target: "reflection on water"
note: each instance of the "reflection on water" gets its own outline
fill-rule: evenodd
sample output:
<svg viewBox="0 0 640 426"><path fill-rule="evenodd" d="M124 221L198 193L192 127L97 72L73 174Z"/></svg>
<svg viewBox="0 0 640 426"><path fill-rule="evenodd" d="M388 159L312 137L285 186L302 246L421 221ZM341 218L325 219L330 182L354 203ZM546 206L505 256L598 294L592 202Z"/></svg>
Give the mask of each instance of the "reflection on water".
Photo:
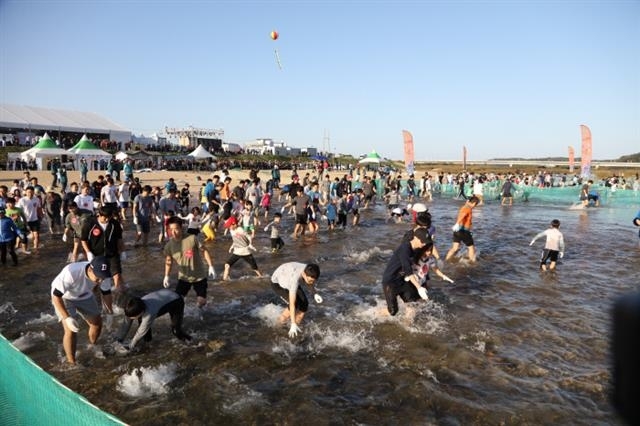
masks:
<svg viewBox="0 0 640 426"><path fill-rule="evenodd" d="M456 281L453 285L433 280L428 303L416 303L410 316L404 307L396 318L379 316L386 309L379 281L386 262L408 225L385 224L382 206L363 212L361 228L286 241L282 253L270 254L268 234L259 233L257 259L260 269L270 274L282 261L317 261L322 268L318 287L325 303L311 305L299 338L289 340L286 327L275 324L282 306L270 287L268 278L258 278L241 262L232 269L233 282L210 282L208 302L201 320L193 293L186 298L185 329L195 338L188 346L170 336L168 319L160 318L154 326L154 340L138 353L119 357L109 344L118 321L101 335L104 357L86 348L86 328L80 333L79 360L85 368L69 369L62 366L61 329L55 321L48 294L52 277L63 267L67 255L63 243L53 238L41 253L22 260L20 269L5 268L0 279L0 319L3 334L46 370L102 408L132 424L281 424L292 423L329 424L562 424L611 424L617 421L607 399L610 376L608 362L609 315L613 298L634 289L639 272L637 236L630 223L634 207L610 207L573 212L562 206L519 204L507 208L491 202L474 210L474 235L479 251L479 263L471 266L463 260L444 265L444 271ZM123 275L136 294L161 287L163 271L160 245L129 249ZM560 219L568 248L555 273L540 274L536 266L543 241L530 248L529 241L554 218ZM437 243L442 253L449 248L450 230L461 202L439 199L429 205L438 229ZM230 241L221 236L210 247L218 273L222 271ZM292 218L285 218L285 225L292 230Z"/></svg>

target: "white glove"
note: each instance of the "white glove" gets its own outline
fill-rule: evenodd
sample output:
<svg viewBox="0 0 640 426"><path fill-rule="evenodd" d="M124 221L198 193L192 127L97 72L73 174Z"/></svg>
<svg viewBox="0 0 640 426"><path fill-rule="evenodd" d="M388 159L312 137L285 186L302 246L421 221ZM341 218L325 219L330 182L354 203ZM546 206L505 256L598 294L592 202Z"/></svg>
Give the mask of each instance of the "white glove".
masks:
<svg viewBox="0 0 640 426"><path fill-rule="evenodd" d="M64 233L63 233L62 237L62 241L66 243L67 241L67 236L66 232Z"/></svg>
<svg viewBox="0 0 640 426"><path fill-rule="evenodd" d="M165 275L163 280L163 284L164 288L169 288L170 286L170 280L168 275Z"/></svg>
<svg viewBox="0 0 640 426"><path fill-rule="evenodd" d="M122 261L126 261L127 259L127 253L123 251L123 252L120 253L120 260Z"/></svg>
<svg viewBox="0 0 640 426"><path fill-rule="evenodd" d="M94 259L95 255L91 252L88 252L87 256L87 260L90 262Z"/></svg>
<svg viewBox="0 0 640 426"><path fill-rule="evenodd" d="M74 318L70 316L66 318L65 317L64 321L67 326L71 331L76 333L79 331L79 327L78 323L75 318Z"/></svg>
<svg viewBox="0 0 640 426"><path fill-rule="evenodd" d="M314 297L316 303L321 304L323 302L323 298L318 294L315 294Z"/></svg>
<svg viewBox="0 0 640 426"><path fill-rule="evenodd" d="M115 351L118 355L125 355L129 353L130 351L129 347L124 345L123 344L119 342L115 342L113 345L113 347Z"/></svg>
<svg viewBox="0 0 640 426"><path fill-rule="evenodd" d="M157 223L161 223L162 221L162 219L160 215L156 215L156 221Z"/></svg>
<svg viewBox="0 0 640 426"><path fill-rule="evenodd" d="M133 223L134 225L138 225L138 220L137 216L134 216L133 219Z"/></svg>
<svg viewBox="0 0 640 426"><path fill-rule="evenodd" d="M452 279L447 276L443 276L442 278L443 280L448 282L450 283L454 283L454 281Z"/></svg>
<svg viewBox="0 0 640 426"><path fill-rule="evenodd" d="M248 247L249 249L253 251L257 251L257 250L251 243Z"/></svg>
<svg viewBox="0 0 640 426"><path fill-rule="evenodd" d="M429 300L428 297L426 289L424 287L420 287L418 290L418 292L421 298L425 300Z"/></svg>
<svg viewBox="0 0 640 426"><path fill-rule="evenodd" d="M105 328L110 329L112 328L113 322L113 314L106 314L105 316L105 320L104 325L105 323Z"/></svg>
<svg viewBox="0 0 640 426"><path fill-rule="evenodd" d="M285 210L285 206L284 205L281 209L281 214L284 214Z"/></svg>
<svg viewBox="0 0 640 426"><path fill-rule="evenodd" d="M314 221L316 217L316 216L315 212L313 212L311 216Z"/></svg>
<svg viewBox="0 0 640 426"><path fill-rule="evenodd" d="M559 258L561 258L562 259L564 255L564 252L559 252Z"/></svg>
<svg viewBox="0 0 640 426"><path fill-rule="evenodd" d="M458 232L461 228L461 226L460 225L456 223L452 228L453 233L454 232Z"/></svg>
<svg viewBox="0 0 640 426"><path fill-rule="evenodd" d="M328 220L327 216L326 215L322 215L321 218L323 220Z"/></svg>
<svg viewBox="0 0 640 426"><path fill-rule="evenodd" d="M301 332L301 330L295 322L292 322L290 328L289 333L288 333L290 338L296 337L299 332Z"/></svg>
<svg viewBox="0 0 640 426"><path fill-rule="evenodd" d="M214 267L215 266L209 266L208 271L208 275L212 280L216 278L216 273Z"/></svg>
<svg viewBox="0 0 640 426"><path fill-rule="evenodd" d="M268 226L263 229L265 230L263 231L268 232L268 228L269 230Z"/></svg>
<svg viewBox="0 0 640 426"><path fill-rule="evenodd" d="M529 245L532 246L534 244L535 240L532 240Z"/></svg>

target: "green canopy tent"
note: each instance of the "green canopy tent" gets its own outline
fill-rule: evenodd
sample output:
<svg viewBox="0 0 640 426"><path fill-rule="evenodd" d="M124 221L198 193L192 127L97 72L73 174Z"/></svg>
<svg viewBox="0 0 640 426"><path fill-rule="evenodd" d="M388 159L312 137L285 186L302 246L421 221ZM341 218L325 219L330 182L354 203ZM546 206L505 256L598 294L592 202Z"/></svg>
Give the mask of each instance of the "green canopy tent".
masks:
<svg viewBox="0 0 640 426"><path fill-rule="evenodd" d="M75 170L79 170L80 166L80 160L83 158L87 160L90 170L94 170L94 162L103 159L108 161L113 155L99 148L90 141L84 134L81 139L71 148L67 151L76 156L76 160L74 163Z"/></svg>
<svg viewBox="0 0 640 426"><path fill-rule="evenodd" d="M58 147L54 141L50 137L46 132L36 145L29 149L20 153L21 160L30 160L35 159L39 170L44 170L43 161L50 158L58 158L63 159L63 156L70 157L74 157L75 154Z"/></svg>
<svg viewBox="0 0 640 426"><path fill-rule="evenodd" d="M364 158L359 161L359 164L363 165L370 164L380 164L382 160L382 159L378 153L374 150L370 153Z"/></svg>

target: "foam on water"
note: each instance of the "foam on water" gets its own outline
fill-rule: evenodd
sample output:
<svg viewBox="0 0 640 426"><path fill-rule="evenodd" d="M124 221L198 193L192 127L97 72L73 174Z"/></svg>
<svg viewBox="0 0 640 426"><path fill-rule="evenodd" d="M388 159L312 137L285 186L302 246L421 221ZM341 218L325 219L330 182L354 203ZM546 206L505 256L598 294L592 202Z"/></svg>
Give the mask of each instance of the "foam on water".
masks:
<svg viewBox="0 0 640 426"><path fill-rule="evenodd" d="M365 304L359 304L354 306L349 314L342 318L346 321L365 321L372 324L393 323L409 332L433 335L446 331L447 327L446 313L443 305L430 300L426 302L421 301L409 304L399 301L399 312L394 316L389 315L385 300L380 298L375 298L375 305Z"/></svg>
<svg viewBox="0 0 640 426"><path fill-rule="evenodd" d="M244 383L236 376L230 373L223 373L218 380L221 384L224 390L224 401L222 405L223 410L230 413L236 413L251 409L257 406L262 406L266 404L266 401L261 393L254 390Z"/></svg>
<svg viewBox="0 0 640 426"><path fill-rule="evenodd" d="M44 331L39 332L28 332L12 342L13 345L21 351L24 351L32 347L39 342L44 341L47 337Z"/></svg>
<svg viewBox="0 0 640 426"><path fill-rule="evenodd" d="M250 315L254 317L258 318L263 321L266 325L270 327L274 327L278 326L278 320L284 307L280 306L270 303L264 306L259 306L250 311Z"/></svg>
<svg viewBox="0 0 640 426"><path fill-rule="evenodd" d="M54 323L58 321L58 320L55 314L50 313L46 312L41 312L39 317L26 321L26 325L33 325L50 323Z"/></svg>
<svg viewBox="0 0 640 426"><path fill-rule="evenodd" d="M311 341L308 345L309 350L313 352L322 352L324 349L331 348L343 349L353 353L369 350L371 346L375 346L376 342L369 330L348 327L342 328L330 327L332 328L322 328L315 323L307 324L305 331L312 337Z"/></svg>
<svg viewBox="0 0 640 426"><path fill-rule="evenodd" d="M142 367L136 368L130 373L124 374L118 379L116 388L120 392L132 397L147 397L169 393L170 388L169 384L175 379L177 366L176 364L171 363L169 364L163 364L156 367Z"/></svg>
<svg viewBox="0 0 640 426"><path fill-rule="evenodd" d="M17 311L11 302L7 302L1 305L0 306L0 314L8 314L12 315L18 312Z"/></svg>
<svg viewBox="0 0 640 426"><path fill-rule="evenodd" d="M289 362L294 358L294 356L306 350L303 346L297 344L298 341L290 340L285 334L283 329L282 337L276 338L271 349L273 353L281 356Z"/></svg>
<svg viewBox="0 0 640 426"><path fill-rule="evenodd" d="M376 257L387 257L391 255L392 251L390 250L383 250L376 246L357 252L352 252L348 254L347 258L351 263L360 264L365 263Z"/></svg>
<svg viewBox="0 0 640 426"><path fill-rule="evenodd" d="M485 330L481 330L469 335L460 335L458 340L468 343L470 349L478 352L485 353L486 349L487 342L490 338L489 332Z"/></svg>

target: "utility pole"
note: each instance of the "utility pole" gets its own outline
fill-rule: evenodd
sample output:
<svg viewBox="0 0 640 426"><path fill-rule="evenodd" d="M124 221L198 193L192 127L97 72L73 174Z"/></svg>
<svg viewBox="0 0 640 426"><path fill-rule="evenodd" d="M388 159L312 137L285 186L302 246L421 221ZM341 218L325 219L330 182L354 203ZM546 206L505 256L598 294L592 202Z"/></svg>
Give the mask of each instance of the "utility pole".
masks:
<svg viewBox="0 0 640 426"><path fill-rule="evenodd" d="M322 149L324 153L330 153L331 150L330 141L329 131L326 129L325 128L323 138L323 142Z"/></svg>

